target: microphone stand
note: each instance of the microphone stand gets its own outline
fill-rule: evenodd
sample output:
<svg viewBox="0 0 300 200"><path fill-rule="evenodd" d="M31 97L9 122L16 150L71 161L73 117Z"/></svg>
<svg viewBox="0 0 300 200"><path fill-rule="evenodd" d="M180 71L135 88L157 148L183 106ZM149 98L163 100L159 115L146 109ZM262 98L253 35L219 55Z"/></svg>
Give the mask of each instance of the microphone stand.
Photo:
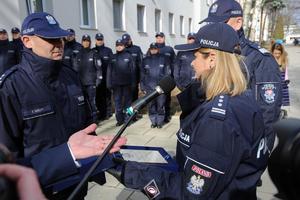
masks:
<svg viewBox="0 0 300 200"><path fill-rule="evenodd" d="M113 146L117 141L123 133L130 123L135 117L137 114L137 112L133 112L130 116L126 123L124 124L108 145L103 152L97 159L91 167L87 172L83 178L80 182L76 187L75 189L68 198L67 200L74 200L76 196L88 180L90 176L101 162L102 162L103 158L107 155Z"/></svg>

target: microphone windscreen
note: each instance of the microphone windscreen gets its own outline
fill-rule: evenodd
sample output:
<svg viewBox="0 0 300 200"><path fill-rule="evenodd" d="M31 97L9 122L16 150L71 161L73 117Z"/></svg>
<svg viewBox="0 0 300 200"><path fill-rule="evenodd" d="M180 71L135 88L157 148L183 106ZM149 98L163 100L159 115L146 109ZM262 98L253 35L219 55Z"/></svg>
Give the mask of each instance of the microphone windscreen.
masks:
<svg viewBox="0 0 300 200"><path fill-rule="evenodd" d="M170 92L174 89L176 85L174 79L170 76L166 76L160 80L158 84L158 86L162 89L165 94Z"/></svg>

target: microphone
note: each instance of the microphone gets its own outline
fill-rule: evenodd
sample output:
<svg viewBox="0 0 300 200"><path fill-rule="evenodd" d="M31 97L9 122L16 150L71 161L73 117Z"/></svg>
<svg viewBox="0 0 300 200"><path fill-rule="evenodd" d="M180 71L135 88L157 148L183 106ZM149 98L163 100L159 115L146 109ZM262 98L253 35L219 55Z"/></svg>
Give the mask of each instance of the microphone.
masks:
<svg viewBox="0 0 300 200"><path fill-rule="evenodd" d="M170 76L166 76L160 80L158 84L152 92L135 101L132 105L132 106L126 109L126 113L130 116L139 111L144 107L150 102L157 97L162 94L165 94L170 92L174 89L176 85L174 79Z"/></svg>

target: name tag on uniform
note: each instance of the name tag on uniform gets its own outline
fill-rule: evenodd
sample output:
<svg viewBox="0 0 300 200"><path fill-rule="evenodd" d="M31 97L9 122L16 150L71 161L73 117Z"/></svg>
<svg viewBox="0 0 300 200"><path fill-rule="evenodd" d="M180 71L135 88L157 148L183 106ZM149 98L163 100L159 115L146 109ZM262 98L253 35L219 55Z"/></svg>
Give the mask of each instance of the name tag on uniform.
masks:
<svg viewBox="0 0 300 200"><path fill-rule="evenodd" d="M89 58L89 61L93 61L93 58Z"/></svg>
<svg viewBox="0 0 300 200"><path fill-rule="evenodd" d="M169 53L165 53L166 56L171 56L171 54Z"/></svg>
<svg viewBox="0 0 300 200"><path fill-rule="evenodd" d="M24 120L26 120L36 118L43 116L50 115L48 114L53 114L54 112L50 104L45 104L47 105L36 105L31 108L26 108L22 109L23 119Z"/></svg>
<svg viewBox="0 0 300 200"><path fill-rule="evenodd" d="M134 53L130 55L134 56L132 57L136 57L138 55Z"/></svg>
<svg viewBox="0 0 300 200"><path fill-rule="evenodd" d="M13 50L8 50L8 53L15 53L15 51Z"/></svg>
<svg viewBox="0 0 300 200"><path fill-rule="evenodd" d="M110 58L107 56L103 56L104 61L105 60L108 60Z"/></svg>
<svg viewBox="0 0 300 200"><path fill-rule="evenodd" d="M124 59L125 62L129 62L129 59Z"/></svg>
<svg viewBox="0 0 300 200"><path fill-rule="evenodd" d="M161 68L165 66L162 64L160 64L159 67L161 67Z"/></svg>

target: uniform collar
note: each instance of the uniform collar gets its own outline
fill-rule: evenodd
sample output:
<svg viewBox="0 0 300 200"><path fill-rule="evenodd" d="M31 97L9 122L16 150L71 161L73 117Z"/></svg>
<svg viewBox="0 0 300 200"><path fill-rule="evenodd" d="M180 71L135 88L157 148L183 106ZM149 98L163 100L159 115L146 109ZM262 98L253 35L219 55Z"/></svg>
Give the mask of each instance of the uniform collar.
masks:
<svg viewBox="0 0 300 200"><path fill-rule="evenodd" d="M39 56L34 53L29 49L25 48L23 55L23 59L21 60L24 60L28 62L33 72L39 76L42 80L50 83L51 82L57 79L62 67L62 62L61 60L57 61L56 60L52 60L45 58Z"/></svg>
<svg viewBox="0 0 300 200"><path fill-rule="evenodd" d="M156 44L158 47L159 48L165 47L165 43L156 43Z"/></svg>
<svg viewBox="0 0 300 200"><path fill-rule="evenodd" d="M244 31L242 27L241 29L237 31L239 37L239 41L241 48L244 48L245 47L247 43L247 39L245 37Z"/></svg>
<svg viewBox="0 0 300 200"><path fill-rule="evenodd" d="M8 39L6 40L0 40L0 46L5 46L9 44L9 40Z"/></svg>

